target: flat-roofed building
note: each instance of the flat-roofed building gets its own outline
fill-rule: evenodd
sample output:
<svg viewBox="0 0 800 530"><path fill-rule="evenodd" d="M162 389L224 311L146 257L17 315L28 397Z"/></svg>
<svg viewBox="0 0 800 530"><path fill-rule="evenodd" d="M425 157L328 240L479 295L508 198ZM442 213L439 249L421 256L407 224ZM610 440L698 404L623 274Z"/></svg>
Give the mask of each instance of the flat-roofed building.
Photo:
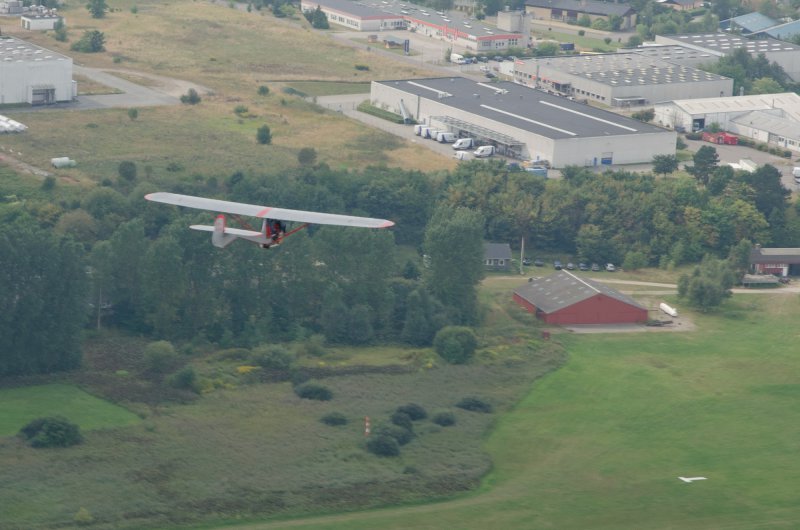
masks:
<svg viewBox="0 0 800 530"><path fill-rule="evenodd" d="M619 17L621 26L617 29L625 30L633 27L636 15L636 11L627 3L607 2L595 0L525 0L525 11L538 20L554 20L569 23L576 23L581 16L586 16L593 22L600 19L611 22L612 17Z"/></svg>
<svg viewBox="0 0 800 530"><path fill-rule="evenodd" d="M35 105L42 104L49 104L61 101L70 101L76 95L72 78L72 68L73 62L71 58L13 37L3 36L0 39L0 104L8 104L27 103Z"/></svg>
<svg viewBox="0 0 800 530"><path fill-rule="evenodd" d="M761 111L772 116L800 124L800 95L793 93L781 93L713 98L689 99L658 103L654 105L655 115L654 122L669 128L682 128L693 131L704 129L714 123L718 124L722 130L734 132L744 132L741 117L755 111Z"/></svg>
<svg viewBox="0 0 800 530"><path fill-rule="evenodd" d="M655 40L656 44L678 45L715 55L719 57L733 53L737 49L743 48L753 57L763 54L768 61L776 63L781 66L789 77L795 81L800 81L800 46L771 38L749 39L741 36L723 33L713 33L709 34L657 35Z"/></svg>
<svg viewBox="0 0 800 530"><path fill-rule="evenodd" d="M537 161L546 160L556 167L569 165L592 166L619 164L650 163L655 155L675 155L676 132L669 130L511 82L483 83L459 77L426 79L380 81L372 82L370 102L374 105L450 132L460 137L472 137L481 145L494 145L500 153L512 157Z"/></svg>
<svg viewBox="0 0 800 530"><path fill-rule="evenodd" d="M516 60L514 70L514 80L524 85L601 103L614 107L649 105L655 102L693 97L706 97L732 95L733 87L732 79L684 65L674 64L660 58L631 52L590 55L563 56Z"/></svg>
<svg viewBox="0 0 800 530"><path fill-rule="evenodd" d="M343 26L356 31L375 31L405 29L406 25L402 16L388 11L382 8L372 7L363 3L347 0L301 0L301 10L305 12L314 11L319 7L323 13L327 16L329 23Z"/></svg>
<svg viewBox="0 0 800 530"><path fill-rule="evenodd" d="M476 53L490 54L504 51L512 47L527 47L530 38L529 34L525 34L514 31L504 30L480 20L474 19L469 16L457 11L445 12L410 4L400 8L401 12L407 23L408 29L422 35L447 41L460 49Z"/></svg>
<svg viewBox="0 0 800 530"><path fill-rule="evenodd" d="M49 13L37 14L25 14L20 17L20 23L22 28L33 31L42 31L55 29L56 24L63 19L60 15Z"/></svg>

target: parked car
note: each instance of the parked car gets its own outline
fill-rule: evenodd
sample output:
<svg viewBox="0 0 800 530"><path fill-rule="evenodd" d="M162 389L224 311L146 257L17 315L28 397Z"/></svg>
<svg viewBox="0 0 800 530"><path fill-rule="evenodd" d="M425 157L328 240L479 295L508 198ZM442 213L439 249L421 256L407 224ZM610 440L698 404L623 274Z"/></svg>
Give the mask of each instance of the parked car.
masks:
<svg viewBox="0 0 800 530"><path fill-rule="evenodd" d="M553 264L555 270L561 270L563 267L561 262L559 261L561 260L555 260Z"/></svg>
<svg viewBox="0 0 800 530"><path fill-rule="evenodd" d="M498 62L502 62L504 61L504 57L502 56L494 56L493 59L494 60Z"/></svg>
<svg viewBox="0 0 800 530"><path fill-rule="evenodd" d="M589 266L585 263L579 263L578 265L578 269L581 271L587 271L589 270Z"/></svg>
<svg viewBox="0 0 800 530"><path fill-rule="evenodd" d="M568 262L566 266L566 269L569 270L573 270L575 269L575 265L571 262Z"/></svg>
<svg viewBox="0 0 800 530"><path fill-rule="evenodd" d="M531 264L531 259L526 257L522 259L522 261L523 265L528 266L532 265Z"/></svg>
<svg viewBox="0 0 800 530"><path fill-rule="evenodd" d="M544 266L544 264L543 260L539 259L535 259L534 261L534 265L538 267L540 267Z"/></svg>
<svg viewBox="0 0 800 530"><path fill-rule="evenodd" d="M609 272L613 272L616 271L616 267L611 263L607 263L605 267L605 270Z"/></svg>
<svg viewBox="0 0 800 530"><path fill-rule="evenodd" d="M594 263L591 266L591 271L597 272L601 270L600 266L598 264Z"/></svg>
<svg viewBox="0 0 800 530"><path fill-rule="evenodd" d="M488 62L488 57L484 56L478 56L477 58L479 62L483 62L484 63Z"/></svg>
<svg viewBox="0 0 800 530"><path fill-rule="evenodd" d="M489 79L492 79L497 77L497 75L490 71L488 71L484 73L485 77Z"/></svg>

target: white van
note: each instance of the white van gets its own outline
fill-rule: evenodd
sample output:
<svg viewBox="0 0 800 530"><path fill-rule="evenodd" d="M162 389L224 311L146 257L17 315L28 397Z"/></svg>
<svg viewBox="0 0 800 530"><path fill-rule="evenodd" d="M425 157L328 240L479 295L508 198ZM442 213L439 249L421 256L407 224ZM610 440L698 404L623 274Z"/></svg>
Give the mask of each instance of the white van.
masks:
<svg viewBox="0 0 800 530"><path fill-rule="evenodd" d="M456 141L455 135L451 132L439 132L437 135L436 140L441 143L452 143Z"/></svg>
<svg viewBox="0 0 800 530"><path fill-rule="evenodd" d="M800 167L794 167L792 171L792 174L796 183L800 183Z"/></svg>
<svg viewBox="0 0 800 530"><path fill-rule="evenodd" d="M461 150L470 149L474 147L474 140L471 138L460 138L453 143L452 147L456 150Z"/></svg>
<svg viewBox="0 0 800 530"><path fill-rule="evenodd" d="M415 126L414 124L414 133L415 135L419 136L421 135L421 131L424 126L425 125L420 124L416 124Z"/></svg>
<svg viewBox="0 0 800 530"><path fill-rule="evenodd" d="M476 158L492 157L495 153L495 146L488 145L484 146L479 146L473 153Z"/></svg>

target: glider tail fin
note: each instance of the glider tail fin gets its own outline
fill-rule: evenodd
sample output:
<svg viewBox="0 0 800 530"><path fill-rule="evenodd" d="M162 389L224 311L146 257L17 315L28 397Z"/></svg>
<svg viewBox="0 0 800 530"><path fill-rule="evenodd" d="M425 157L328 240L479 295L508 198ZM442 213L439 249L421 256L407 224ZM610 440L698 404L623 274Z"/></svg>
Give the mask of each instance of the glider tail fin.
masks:
<svg viewBox="0 0 800 530"><path fill-rule="evenodd" d="M212 243L215 247L224 248L236 239L237 239L237 235L230 234L225 232L226 224L226 220L224 215L221 214L217 216L214 225L214 230L212 234Z"/></svg>

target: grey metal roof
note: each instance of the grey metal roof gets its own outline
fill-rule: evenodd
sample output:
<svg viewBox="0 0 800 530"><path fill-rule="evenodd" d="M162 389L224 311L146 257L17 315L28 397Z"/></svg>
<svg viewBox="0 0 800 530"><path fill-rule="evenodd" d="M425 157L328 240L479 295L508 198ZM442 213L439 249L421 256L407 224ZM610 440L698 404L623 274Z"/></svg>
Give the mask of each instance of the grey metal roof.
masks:
<svg viewBox="0 0 800 530"><path fill-rule="evenodd" d="M733 25L752 33L756 33L760 31L776 25L777 21L769 17L758 12L752 12L725 20L720 22L720 27L729 27Z"/></svg>
<svg viewBox="0 0 800 530"><path fill-rule="evenodd" d="M523 61L535 69L536 65L548 66L573 75L611 86L630 86L657 85L673 83L683 84L697 82L717 81L727 79L722 76L697 69L690 66L675 64L656 56L629 52L622 52L594 55L583 55L532 59Z"/></svg>
<svg viewBox="0 0 800 530"><path fill-rule="evenodd" d="M628 52L659 59L672 64L681 64L694 65L706 63L715 63L723 54L717 51L699 50L675 44L673 45L647 45L627 50L622 50L618 53L626 53Z"/></svg>
<svg viewBox="0 0 800 530"><path fill-rule="evenodd" d="M364 2L348 0L309 0L309 3L318 4L326 8L366 19L371 18L403 18L398 15L387 10L383 4L378 3L374 5L370 5Z"/></svg>
<svg viewBox="0 0 800 530"><path fill-rule="evenodd" d="M484 259L501 259L510 260L512 257L511 249L509 243L490 243L484 242Z"/></svg>
<svg viewBox="0 0 800 530"><path fill-rule="evenodd" d="M542 311L549 314L583 301L598 295L604 295L637 308L646 309L633 299L603 284L594 281L586 277L578 276L566 270L562 270L546 277L533 279L514 290L514 293L526 300Z"/></svg>
<svg viewBox="0 0 800 530"><path fill-rule="evenodd" d="M709 34L693 34L671 35L667 36L659 35L655 38L657 43L675 43L690 47L728 54L739 48L745 48L750 54L795 52L800 51L800 46L790 43L770 38L750 39L741 36L724 33L711 33Z"/></svg>
<svg viewBox="0 0 800 530"><path fill-rule="evenodd" d="M712 113L735 112L742 113L759 110L779 109L789 117L800 122L800 95L792 92L787 93L750 95L678 100L670 103L690 115L699 115Z"/></svg>
<svg viewBox="0 0 800 530"><path fill-rule="evenodd" d="M612 2L606 2L594 0L526 0L525 5L533 7L557 9L573 11L589 14L608 16L613 15L622 16L636 12L629 4Z"/></svg>
<svg viewBox="0 0 800 530"><path fill-rule="evenodd" d="M784 263L787 264L800 264L800 248L769 248L757 247L752 249L750 257L750 264L757 264Z"/></svg>
<svg viewBox="0 0 800 530"><path fill-rule="evenodd" d="M800 20L795 20L787 23L776 25L767 29L763 30L763 33L771 37L778 39L788 39L800 33Z"/></svg>
<svg viewBox="0 0 800 530"><path fill-rule="evenodd" d="M5 36L0 36L0 63L5 62L12 62L23 61L27 62L34 61L46 61L69 60L68 57L56 52L51 51L28 42L13 37Z"/></svg>
<svg viewBox="0 0 800 530"><path fill-rule="evenodd" d="M484 119L494 121L545 137L555 139L628 135L647 133L663 133L664 129L558 96L510 82L481 83L460 77L397 80L376 82L440 104L471 113Z"/></svg>
<svg viewBox="0 0 800 530"><path fill-rule="evenodd" d="M800 122L782 116L778 116L767 111L754 111L737 117L730 120L737 124L754 128L769 132L769 133L791 139L800 139Z"/></svg>

